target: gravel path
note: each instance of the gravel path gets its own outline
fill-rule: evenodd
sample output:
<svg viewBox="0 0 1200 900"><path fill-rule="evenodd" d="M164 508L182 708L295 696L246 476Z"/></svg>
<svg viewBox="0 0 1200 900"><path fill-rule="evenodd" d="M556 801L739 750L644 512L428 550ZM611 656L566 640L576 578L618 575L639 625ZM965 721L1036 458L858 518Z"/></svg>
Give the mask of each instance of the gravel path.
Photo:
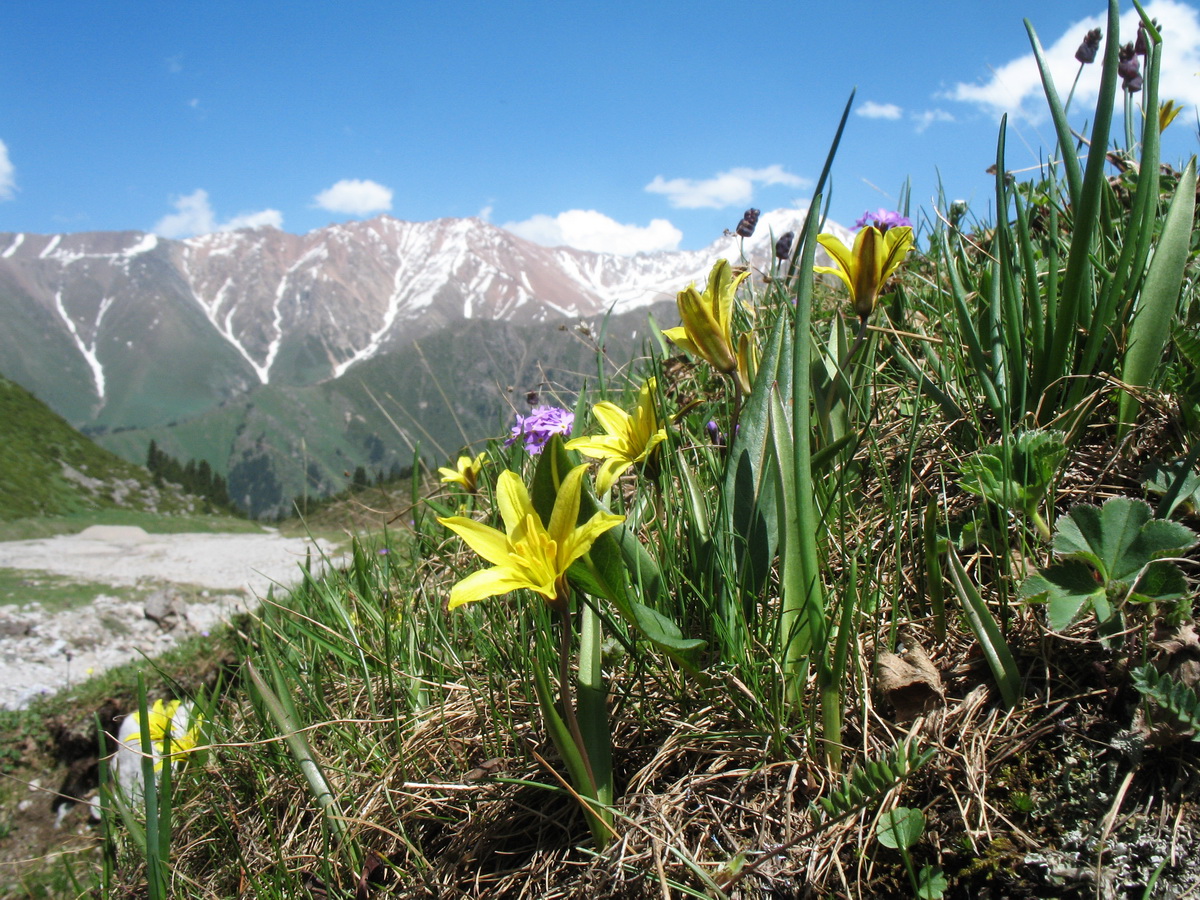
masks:
<svg viewBox="0 0 1200 900"><path fill-rule="evenodd" d="M155 586L149 596L135 601L101 594L88 606L51 614L35 601L0 607L0 708L21 708L40 694L57 691L107 668L163 652L190 635L204 632L238 611L252 608L273 584L287 586L297 581L307 551L312 550L314 570L318 570L322 552L331 553L328 542L284 537L275 532L240 534L148 534L140 528L127 526L92 526L80 534L25 541L0 542L0 568L40 571L116 587ZM201 592L173 589L171 585L195 586Z"/></svg>

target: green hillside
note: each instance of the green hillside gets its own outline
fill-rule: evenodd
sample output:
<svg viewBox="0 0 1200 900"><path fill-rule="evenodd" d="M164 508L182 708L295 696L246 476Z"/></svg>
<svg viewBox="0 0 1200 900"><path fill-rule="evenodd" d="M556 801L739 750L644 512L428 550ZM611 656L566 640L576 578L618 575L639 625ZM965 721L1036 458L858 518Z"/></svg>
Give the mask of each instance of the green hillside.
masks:
<svg viewBox="0 0 1200 900"><path fill-rule="evenodd" d="M149 472L96 445L22 387L0 376L0 522L35 516L71 515L92 510L118 509L168 513L191 512L196 502L172 487L154 486Z"/></svg>
<svg viewBox="0 0 1200 900"><path fill-rule="evenodd" d="M625 367L609 362L636 357L648 332L646 310L611 319L603 336L555 324L524 326L488 321L471 321L360 365L339 379L307 387L266 386L196 417L154 427L113 431L96 437L99 444L129 460L144 460L150 440L176 459L206 459L227 482L231 501L254 517L289 515L294 498L324 496L344 490L360 465L373 477L410 467L416 448L430 464L440 464L464 445L505 433L515 412L528 412L530 392L537 392L539 402L571 403L582 386L598 382L601 355L606 379ZM664 321L676 315L673 302L661 315Z"/></svg>

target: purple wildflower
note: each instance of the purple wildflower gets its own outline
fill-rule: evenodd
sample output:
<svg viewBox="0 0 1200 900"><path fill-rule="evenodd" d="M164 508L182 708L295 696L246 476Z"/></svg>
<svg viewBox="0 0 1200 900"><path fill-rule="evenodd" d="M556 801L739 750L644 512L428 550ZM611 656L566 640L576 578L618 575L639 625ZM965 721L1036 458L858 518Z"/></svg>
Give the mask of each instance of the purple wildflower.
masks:
<svg viewBox="0 0 1200 900"><path fill-rule="evenodd" d="M1123 88L1132 93L1141 89L1142 81L1139 65L1133 42L1129 42L1119 49L1118 75L1123 79Z"/></svg>
<svg viewBox="0 0 1200 900"><path fill-rule="evenodd" d="M380 555L386 555L390 552L388 548L381 548L376 552Z"/></svg>
<svg viewBox="0 0 1200 900"><path fill-rule="evenodd" d="M755 230L760 214L760 210L752 208L745 211L743 217L738 224L736 228L736 234L744 238L748 238L752 236Z"/></svg>
<svg viewBox="0 0 1200 900"><path fill-rule="evenodd" d="M792 246L794 238L794 232L790 231L782 235L777 241L775 245L775 254L776 258L782 261L788 260L791 254Z"/></svg>
<svg viewBox="0 0 1200 900"><path fill-rule="evenodd" d="M886 210L881 208L873 212L865 211L863 216L855 222L855 227L860 229L867 226L874 226L881 232L886 232L889 228L898 227L912 227L911 219L897 212Z"/></svg>
<svg viewBox="0 0 1200 900"><path fill-rule="evenodd" d="M1095 28L1086 33L1084 40L1076 51L1075 58L1082 64L1090 64L1094 62L1101 43L1102 35L1101 29Z"/></svg>
<svg viewBox="0 0 1200 900"><path fill-rule="evenodd" d="M528 416L516 415L516 421L509 438L505 440L505 446L511 446L523 437L525 449L532 455L540 454L551 437L556 433L565 437L570 435L573 425L574 417L573 413L558 407L542 405L535 407Z"/></svg>

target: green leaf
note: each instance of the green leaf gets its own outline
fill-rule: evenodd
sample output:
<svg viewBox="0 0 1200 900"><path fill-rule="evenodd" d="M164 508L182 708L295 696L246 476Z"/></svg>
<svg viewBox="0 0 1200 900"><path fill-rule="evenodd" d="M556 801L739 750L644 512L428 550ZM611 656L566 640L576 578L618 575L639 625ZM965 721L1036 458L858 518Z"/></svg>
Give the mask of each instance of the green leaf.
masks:
<svg viewBox="0 0 1200 900"><path fill-rule="evenodd" d="M1053 545L1054 552L1062 558L1085 560L1096 568L1104 582L1128 582L1145 566L1153 560L1182 553L1197 543L1197 535L1182 524L1162 519L1151 520L1151 508L1144 501L1119 497L1108 500L1102 507L1087 505L1077 506L1059 522Z"/></svg>
<svg viewBox="0 0 1200 900"><path fill-rule="evenodd" d="M940 900L949 886L941 868L924 865L918 876L918 897L922 900Z"/></svg>
<svg viewBox="0 0 1200 900"><path fill-rule="evenodd" d="M1044 602L1048 604L1047 620L1051 629L1061 632L1088 612L1097 601L1105 599L1105 585L1097 580L1094 571L1082 561L1071 560L1040 570L1027 578L1020 588L1020 596L1030 602Z"/></svg>
<svg viewBox="0 0 1200 900"><path fill-rule="evenodd" d="M946 551L950 564L950 576L960 600L969 626L979 642L1005 704L1010 709L1016 706L1020 698L1021 675L1014 658L993 615L971 581L968 573L951 544Z"/></svg>
<svg viewBox="0 0 1200 900"><path fill-rule="evenodd" d="M1185 511L1193 512L1200 507L1200 474L1188 467L1185 460L1179 460L1172 463L1156 463L1148 469L1144 485L1149 492L1159 495L1163 498L1156 511L1156 516L1160 518L1169 518L1181 505Z"/></svg>
<svg viewBox="0 0 1200 900"><path fill-rule="evenodd" d="M906 850L914 845L922 836L925 826L925 816L920 809L906 807L898 807L882 814L876 828L876 837L882 845L889 848Z"/></svg>
<svg viewBox="0 0 1200 900"><path fill-rule="evenodd" d="M770 419L770 395L777 389L791 396L790 356L781 352L787 316L780 316L774 326L758 369L753 389L740 416L738 428L731 445L722 486L724 505L733 531L737 536L735 550L747 593L758 594L768 576L779 540L779 528L769 429Z"/></svg>
<svg viewBox="0 0 1200 900"><path fill-rule="evenodd" d="M1161 368L1163 354L1178 301L1189 252L1195 204L1196 176L1196 161L1194 156L1187 165L1177 186L1139 298L1130 332L1122 372L1122 382L1134 387L1148 386L1157 369ZM1127 434L1135 419L1139 403L1131 392L1122 392L1119 409L1119 435Z"/></svg>

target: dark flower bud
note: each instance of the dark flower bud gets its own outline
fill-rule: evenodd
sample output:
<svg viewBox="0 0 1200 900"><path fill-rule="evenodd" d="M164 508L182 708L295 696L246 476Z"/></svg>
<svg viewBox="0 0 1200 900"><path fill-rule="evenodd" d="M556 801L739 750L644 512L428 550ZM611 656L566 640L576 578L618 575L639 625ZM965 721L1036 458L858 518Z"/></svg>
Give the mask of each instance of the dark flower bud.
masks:
<svg viewBox="0 0 1200 900"><path fill-rule="evenodd" d="M1124 85L1128 90L1129 82L1140 75L1140 67L1134 49L1134 43L1130 42L1120 48L1119 55L1118 73L1125 83Z"/></svg>
<svg viewBox="0 0 1200 900"><path fill-rule="evenodd" d="M1148 45L1144 23L1139 23L1134 49L1135 53L1144 57L1148 54ZM1151 19L1152 23L1157 30L1159 24L1157 19Z"/></svg>
<svg viewBox="0 0 1200 900"><path fill-rule="evenodd" d="M794 237L794 232L789 231L780 237L775 244L775 257L782 261L788 260L791 254Z"/></svg>
<svg viewBox="0 0 1200 900"><path fill-rule="evenodd" d="M1089 64L1094 62L1101 42L1102 33L1100 28L1095 28L1086 33L1085 37L1076 52L1075 57L1080 63Z"/></svg>
<svg viewBox="0 0 1200 900"><path fill-rule="evenodd" d="M1143 79L1141 75L1137 74L1123 83L1124 89L1131 93L1139 92L1142 88L1143 84Z"/></svg>
<svg viewBox="0 0 1200 900"><path fill-rule="evenodd" d="M736 234L744 238L748 238L752 236L755 230L760 213L760 210L752 208L745 211L743 217L736 228Z"/></svg>

